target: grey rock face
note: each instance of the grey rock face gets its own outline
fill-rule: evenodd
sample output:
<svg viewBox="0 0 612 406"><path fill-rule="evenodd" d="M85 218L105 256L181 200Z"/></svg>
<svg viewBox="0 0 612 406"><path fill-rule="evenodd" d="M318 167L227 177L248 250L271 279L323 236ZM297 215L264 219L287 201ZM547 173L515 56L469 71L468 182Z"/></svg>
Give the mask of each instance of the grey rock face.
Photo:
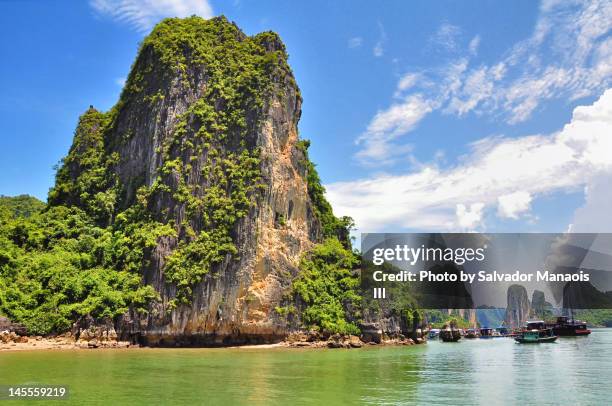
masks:
<svg viewBox="0 0 612 406"><path fill-rule="evenodd" d="M507 291L507 303L505 323L508 327L515 328L521 327L529 317L531 307L525 287L518 285L511 285Z"/></svg>
<svg viewBox="0 0 612 406"><path fill-rule="evenodd" d="M170 305L177 294L177 287L168 281L163 272L167 257L177 248L178 239L174 237L161 237L150 255L143 279L160 293L161 299L145 317L132 311L121 319L117 329L121 337L134 337L142 343L153 345L220 345L279 341L285 336L288 328L274 310L297 273L300 256L321 238L321 225L315 217L307 190L305 156L297 146L298 138L297 126L301 111L301 97L291 73L275 71L274 90L261 107L246 112L247 133L243 140L246 145L260 150L263 190L253 198L256 204L245 217L238 220L231 233L238 255L227 258L194 287L190 304ZM159 63L154 52L142 52L133 69L146 72L145 81L151 102L143 103L127 100L119 109L115 125L110 135L112 146L120 158L114 170L123 187L121 202L126 207L133 203L138 187L152 185L164 163L162 150L191 106L202 97L207 88L210 74L206 65L188 65L186 73L187 83L180 72L169 74L158 70ZM151 208L160 221L181 225L186 219L186 205L161 193ZM205 148L190 164L186 185L203 190L210 186L201 175L209 151ZM272 41L264 45L269 53L276 51L283 44ZM229 134L225 148L234 149L233 135ZM200 232L197 220L192 222L196 232ZM188 127L187 139L193 135ZM158 93L164 97L152 97Z"/></svg>
<svg viewBox="0 0 612 406"><path fill-rule="evenodd" d="M19 335L25 335L27 332L26 328L22 325L21 324L13 323L12 321L5 317L0 316L0 332L6 331L7 332L15 333Z"/></svg>
<svg viewBox="0 0 612 406"><path fill-rule="evenodd" d="M537 318L544 318L551 314L552 308L551 304L545 300L545 296L544 292L535 289L532 295L531 309L533 316Z"/></svg>

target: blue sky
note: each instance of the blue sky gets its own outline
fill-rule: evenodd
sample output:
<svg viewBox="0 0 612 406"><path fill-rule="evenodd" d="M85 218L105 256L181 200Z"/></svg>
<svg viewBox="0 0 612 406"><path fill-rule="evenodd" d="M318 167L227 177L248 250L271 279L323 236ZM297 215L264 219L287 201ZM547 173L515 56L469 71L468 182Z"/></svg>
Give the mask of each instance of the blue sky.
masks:
<svg viewBox="0 0 612 406"><path fill-rule="evenodd" d="M612 93L606 93L612 78L611 2L460 1L389 1L377 5L363 1L320 2L163 0L0 1L0 50L4 63L0 65L0 134L2 138L0 195L28 193L43 199L53 182L53 166L67 153L78 117L91 104L105 111L115 103L142 38L154 22L165 16L199 14L207 17L224 13L248 34L274 29L283 37L304 101L300 135L312 140L311 156L317 165L337 214L354 216L361 231L439 230L444 231L565 231L571 226L573 231L610 231L612 225L598 217L611 200L609 191L611 159L601 152L610 146Z"/></svg>

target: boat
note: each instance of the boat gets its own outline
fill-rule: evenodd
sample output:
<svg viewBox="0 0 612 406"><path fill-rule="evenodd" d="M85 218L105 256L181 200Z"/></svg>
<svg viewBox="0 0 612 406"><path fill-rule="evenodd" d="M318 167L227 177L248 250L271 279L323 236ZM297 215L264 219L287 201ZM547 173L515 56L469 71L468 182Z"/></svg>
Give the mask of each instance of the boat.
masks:
<svg viewBox="0 0 612 406"><path fill-rule="evenodd" d="M560 336L587 336L592 332L587 327L586 322L570 319L565 316L557 317L556 322L548 324L547 326L552 329L555 335Z"/></svg>
<svg viewBox="0 0 612 406"><path fill-rule="evenodd" d="M531 321L526 321L526 326L524 330L530 331L531 330L543 330L549 328L543 320L533 320Z"/></svg>
<svg viewBox="0 0 612 406"><path fill-rule="evenodd" d="M428 337L432 339L438 337L440 332L440 329L431 329L428 334Z"/></svg>
<svg viewBox="0 0 612 406"><path fill-rule="evenodd" d="M461 334L459 330L455 329L448 328L440 331L439 336L440 340L444 342L456 342L460 340L461 338Z"/></svg>
<svg viewBox="0 0 612 406"><path fill-rule="evenodd" d="M449 324L445 324L443 328L439 333L439 338L444 342L456 342L460 340L462 336L460 328L458 329L455 321L451 321Z"/></svg>
<svg viewBox="0 0 612 406"><path fill-rule="evenodd" d="M501 336L506 337L510 335L511 333L510 329L506 328L508 327L500 326L498 329L499 332Z"/></svg>
<svg viewBox="0 0 612 406"><path fill-rule="evenodd" d="M539 329L527 330L523 331L521 335L515 337L515 341L522 344L535 343L548 343L555 342L559 336L554 335L553 330L549 328L547 329Z"/></svg>
<svg viewBox="0 0 612 406"><path fill-rule="evenodd" d="M493 338L493 329L491 328L485 327L480 329L480 338L484 339Z"/></svg>
<svg viewBox="0 0 612 406"><path fill-rule="evenodd" d="M480 335L478 330L476 329L468 329L465 334L465 338L468 339L474 339L479 337Z"/></svg>
<svg viewBox="0 0 612 406"><path fill-rule="evenodd" d="M508 331L507 337L513 338L521 335L522 333L522 329L513 328L513 329Z"/></svg>

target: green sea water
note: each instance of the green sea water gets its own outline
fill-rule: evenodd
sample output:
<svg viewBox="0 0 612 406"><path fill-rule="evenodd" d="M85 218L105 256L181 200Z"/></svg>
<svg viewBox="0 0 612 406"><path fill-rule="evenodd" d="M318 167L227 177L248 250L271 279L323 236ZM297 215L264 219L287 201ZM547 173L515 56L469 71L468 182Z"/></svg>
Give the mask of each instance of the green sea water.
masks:
<svg viewBox="0 0 612 406"><path fill-rule="evenodd" d="M231 405L382 404L450 404L454 405L495 404L539 404L606 405L612 403L612 330L596 329L588 338L560 338L557 343L521 345L508 338L481 340L462 340L458 343L430 342L426 345L405 347L368 347L360 350L258 349L150 349L8 352L0 353L0 384L29 384L68 385L70 393L69 399L53 402L62 405L123 405L196 404ZM0 401L0 404L26 404L26 401Z"/></svg>

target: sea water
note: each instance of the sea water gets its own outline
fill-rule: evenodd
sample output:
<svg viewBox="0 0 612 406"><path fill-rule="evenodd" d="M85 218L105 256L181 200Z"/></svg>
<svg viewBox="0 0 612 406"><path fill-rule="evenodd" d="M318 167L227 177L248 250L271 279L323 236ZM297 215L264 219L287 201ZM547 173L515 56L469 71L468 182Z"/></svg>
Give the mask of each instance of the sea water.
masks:
<svg viewBox="0 0 612 406"><path fill-rule="evenodd" d="M451 404L455 405L494 404L562 404L603 405L610 404L612 376L612 329L595 329L589 337L559 338L556 343L520 345L509 338L462 340L457 343L443 343L436 340L423 345L390 347L365 346L361 349L317 349L257 348L97 350L0 352L0 384L65 385L69 390L69 399L55 402L60 405L107 404L186 404L251 405L406 404Z"/></svg>

